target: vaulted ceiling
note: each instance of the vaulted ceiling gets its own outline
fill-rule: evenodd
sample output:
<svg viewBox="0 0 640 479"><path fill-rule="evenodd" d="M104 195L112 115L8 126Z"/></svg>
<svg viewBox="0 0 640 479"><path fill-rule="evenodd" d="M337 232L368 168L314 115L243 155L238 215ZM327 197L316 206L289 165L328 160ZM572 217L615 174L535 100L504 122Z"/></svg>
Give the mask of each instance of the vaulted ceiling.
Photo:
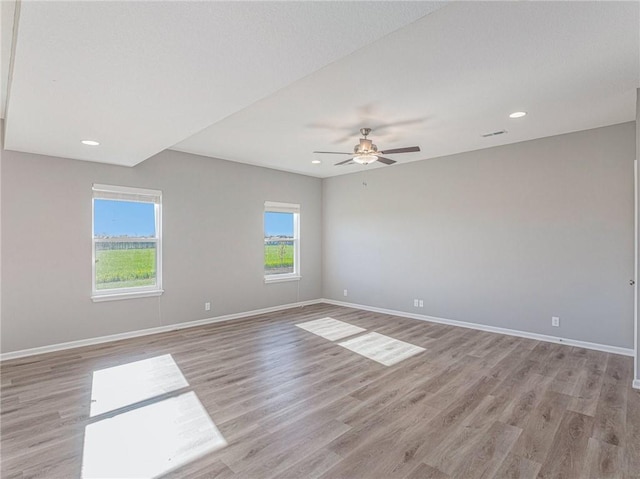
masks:
<svg viewBox="0 0 640 479"><path fill-rule="evenodd" d="M640 86L640 2L227 2L33 1L2 1L2 111L5 116L5 149L132 166L167 148L321 177L353 172L364 166L332 166L344 157L311 153L315 150L352 151L361 127L372 127L371 139L382 149L419 145L422 152L392 155L399 164L466 151L635 120L635 89ZM518 110L527 111L526 117L511 120L507 115ZM99 141L99 147L80 144L84 139ZM504 130L504 134L483 138L486 133Z"/></svg>

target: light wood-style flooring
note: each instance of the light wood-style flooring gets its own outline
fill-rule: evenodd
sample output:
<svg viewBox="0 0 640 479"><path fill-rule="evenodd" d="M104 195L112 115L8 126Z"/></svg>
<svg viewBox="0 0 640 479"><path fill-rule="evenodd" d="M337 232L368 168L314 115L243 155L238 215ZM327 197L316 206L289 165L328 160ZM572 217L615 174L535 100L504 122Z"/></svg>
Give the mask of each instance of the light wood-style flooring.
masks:
<svg viewBox="0 0 640 479"><path fill-rule="evenodd" d="M632 358L596 351L442 325L323 304L318 304L249 318L4 362L1 366L1 474L3 478L78 478L81 473L85 429L94 419L90 417L93 371L163 355L170 354L188 383L187 390L195 393L228 445L167 474L172 478L548 478L640 478L640 391L632 389ZM294 325L326 316L427 349L389 368Z"/></svg>

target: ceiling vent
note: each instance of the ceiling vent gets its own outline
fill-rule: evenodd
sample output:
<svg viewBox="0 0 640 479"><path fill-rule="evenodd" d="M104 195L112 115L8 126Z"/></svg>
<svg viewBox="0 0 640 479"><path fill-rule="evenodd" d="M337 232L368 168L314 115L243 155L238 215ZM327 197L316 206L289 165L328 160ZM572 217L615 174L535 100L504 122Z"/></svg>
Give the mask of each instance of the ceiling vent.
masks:
<svg viewBox="0 0 640 479"><path fill-rule="evenodd" d="M505 134L508 132L505 130L501 130L499 131L493 132L481 135L485 138L490 137Z"/></svg>

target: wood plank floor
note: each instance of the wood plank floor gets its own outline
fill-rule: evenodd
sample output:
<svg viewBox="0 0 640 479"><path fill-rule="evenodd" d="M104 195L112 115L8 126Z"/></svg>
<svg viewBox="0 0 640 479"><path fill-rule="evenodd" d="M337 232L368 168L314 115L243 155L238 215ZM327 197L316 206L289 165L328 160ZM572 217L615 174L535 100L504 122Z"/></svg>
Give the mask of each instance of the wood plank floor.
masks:
<svg viewBox="0 0 640 479"><path fill-rule="evenodd" d="M175 478L640 478L640 392L631 388L632 358L572 347L430 323L324 304L319 304L229 322L3 362L1 366L1 472L3 478L80 478L85 428L96 419L90 417L92 371L170 354L196 395L228 444L165 475ZM329 317L427 349L389 368L294 325L301 322Z"/></svg>

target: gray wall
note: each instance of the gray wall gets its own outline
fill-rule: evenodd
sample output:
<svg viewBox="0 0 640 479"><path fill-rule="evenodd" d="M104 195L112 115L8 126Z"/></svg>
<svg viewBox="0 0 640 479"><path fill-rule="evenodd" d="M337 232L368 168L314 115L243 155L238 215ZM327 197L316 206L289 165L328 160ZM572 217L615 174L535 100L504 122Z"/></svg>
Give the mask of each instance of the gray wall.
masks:
<svg viewBox="0 0 640 479"><path fill-rule="evenodd" d="M2 220L1 222L2 214L1 216L2 208L2 162L4 150L4 120L0 119L0 342L1 344L2 332L2 273L1 275L2 267Z"/></svg>
<svg viewBox="0 0 640 479"><path fill-rule="evenodd" d="M167 150L133 168L120 167L51 157L3 151L1 180L2 184L2 352L6 352L117 333L144 329L317 298L321 297L321 179L308 177ZM91 298L91 183L99 183L159 189L163 190L163 286L166 292L160 297L92 303ZM264 285L263 279L263 209L265 200L301 203L301 236L304 242L301 249L302 281ZM204 312L204 301L212 302L212 311Z"/></svg>
<svg viewBox="0 0 640 479"><path fill-rule="evenodd" d="M323 183L323 297L360 304L628 348L633 348L633 289L628 284L634 273L634 224L633 163L635 156L635 126L634 122L375 170L353 167L358 173L327 179ZM551 327L551 316L561 317L561 328ZM424 299L424 308L413 308L413 298Z"/></svg>
<svg viewBox="0 0 640 479"><path fill-rule="evenodd" d="M364 170L354 174L322 180L166 150L133 169L50 157L2 151L0 197L2 224L2 331L2 352L166 325L294 302L325 297L385 308L631 348L633 344L633 294L627 283L633 274L633 166L637 125L630 123L387 168ZM164 293L162 297L91 303L91 186L93 182L163 189ZM262 210L265 199L302 204L302 281L264 285L262 273ZM561 328L551 328L550 316L561 316ZM413 298L424 299L424 308L413 308ZM204 312L204 301L212 301L212 311Z"/></svg>

